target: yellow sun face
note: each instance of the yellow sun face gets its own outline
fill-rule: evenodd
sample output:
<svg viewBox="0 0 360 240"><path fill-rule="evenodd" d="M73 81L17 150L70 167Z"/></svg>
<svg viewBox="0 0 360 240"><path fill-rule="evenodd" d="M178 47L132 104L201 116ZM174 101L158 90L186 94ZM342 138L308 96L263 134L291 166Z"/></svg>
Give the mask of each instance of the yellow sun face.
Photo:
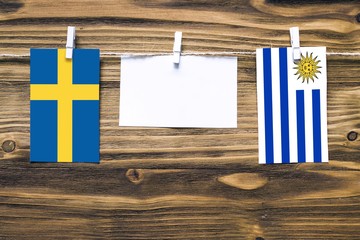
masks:
<svg viewBox="0 0 360 240"><path fill-rule="evenodd" d="M309 83L310 78L314 83L314 78L318 79L317 74L317 73L321 73L318 69L322 67L317 65L320 63L320 60L317 60L317 55L314 59L313 57L313 53L311 53L309 57L308 52L306 52L306 57L301 54L301 58L299 62L294 64L297 66L293 68L297 70L296 74L294 75L299 75L297 79L297 80L301 78L302 78L302 83L306 82Z"/></svg>

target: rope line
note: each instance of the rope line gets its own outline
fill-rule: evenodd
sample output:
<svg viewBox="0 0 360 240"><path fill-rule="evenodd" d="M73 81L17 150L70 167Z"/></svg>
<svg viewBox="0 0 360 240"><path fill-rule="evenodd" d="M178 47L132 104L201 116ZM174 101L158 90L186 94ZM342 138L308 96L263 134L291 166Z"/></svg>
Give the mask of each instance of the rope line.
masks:
<svg viewBox="0 0 360 240"><path fill-rule="evenodd" d="M184 56L192 55L195 56L233 56L250 55L254 55L257 53L254 51L240 51L238 52L182 52L181 55ZM101 51L100 56L108 56L123 57L140 56L138 57L145 56L143 57L150 56L165 56L174 54L171 52L157 52L141 53L119 52L102 52ZM350 53L352 52L327 52L328 57L329 56L360 56L359 52ZM0 54L0 57L5 58L23 58L30 57L30 54Z"/></svg>

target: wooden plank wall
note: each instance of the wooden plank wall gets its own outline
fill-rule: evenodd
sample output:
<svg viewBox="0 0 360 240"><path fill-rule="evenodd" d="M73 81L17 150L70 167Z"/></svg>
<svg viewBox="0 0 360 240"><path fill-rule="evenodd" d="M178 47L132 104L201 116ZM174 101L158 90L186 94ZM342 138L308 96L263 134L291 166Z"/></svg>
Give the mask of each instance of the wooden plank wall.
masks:
<svg viewBox="0 0 360 240"><path fill-rule="evenodd" d="M60 0L56 1L36 0L7 0L0 3L0 239L267 239L360 239L360 141L357 134L360 130L360 83L359 78L360 56L360 11L360 1L328 1L202 0ZM100 48L102 52L172 52L174 30L183 31L183 51L209 52L214 51L241 51L254 52L255 48L289 46L289 27L300 26L302 46L328 46L328 53L356 53L352 55L328 55L328 100L329 164L299 164L268 166L258 166L258 147L255 72L255 55L238 55L238 129L174 129L120 128L118 124L120 61L119 57L103 56L101 62L101 164L29 164L29 57L4 56L4 54L27 55L30 48L64 48L66 39L66 28L69 24L77 26L77 48Z"/></svg>

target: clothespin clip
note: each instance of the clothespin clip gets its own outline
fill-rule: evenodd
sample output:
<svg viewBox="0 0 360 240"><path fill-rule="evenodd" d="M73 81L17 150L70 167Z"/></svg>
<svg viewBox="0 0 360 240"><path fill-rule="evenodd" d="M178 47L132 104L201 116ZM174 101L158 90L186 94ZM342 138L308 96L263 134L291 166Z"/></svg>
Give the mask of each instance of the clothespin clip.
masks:
<svg viewBox="0 0 360 240"><path fill-rule="evenodd" d="M177 32L179 31L175 32L174 46L173 49L173 61L175 64L179 64L180 62L181 47L182 39L182 32Z"/></svg>
<svg viewBox="0 0 360 240"><path fill-rule="evenodd" d="M299 31L299 27L294 27L290 28L291 45L293 50L293 61L295 62L301 59L300 42Z"/></svg>
<svg viewBox="0 0 360 240"><path fill-rule="evenodd" d="M68 59L72 59L73 54L73 50L75 47L75 27L71 26L68 26L67 35L66 52L66 58Z"/></svg>

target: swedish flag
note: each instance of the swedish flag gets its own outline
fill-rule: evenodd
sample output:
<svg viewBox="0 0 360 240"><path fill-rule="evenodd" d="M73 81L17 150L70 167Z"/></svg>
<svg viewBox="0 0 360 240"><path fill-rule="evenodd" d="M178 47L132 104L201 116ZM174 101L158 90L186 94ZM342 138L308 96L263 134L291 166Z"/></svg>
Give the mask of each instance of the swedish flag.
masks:
<svg viewBox="0 0 360 240"><path fill-rule="evenodd" d="M100 62L98 49L73 49L73 59L66 59L65 54L65 49L30 49L30 162L99 162L99 74Z"/></svg>

